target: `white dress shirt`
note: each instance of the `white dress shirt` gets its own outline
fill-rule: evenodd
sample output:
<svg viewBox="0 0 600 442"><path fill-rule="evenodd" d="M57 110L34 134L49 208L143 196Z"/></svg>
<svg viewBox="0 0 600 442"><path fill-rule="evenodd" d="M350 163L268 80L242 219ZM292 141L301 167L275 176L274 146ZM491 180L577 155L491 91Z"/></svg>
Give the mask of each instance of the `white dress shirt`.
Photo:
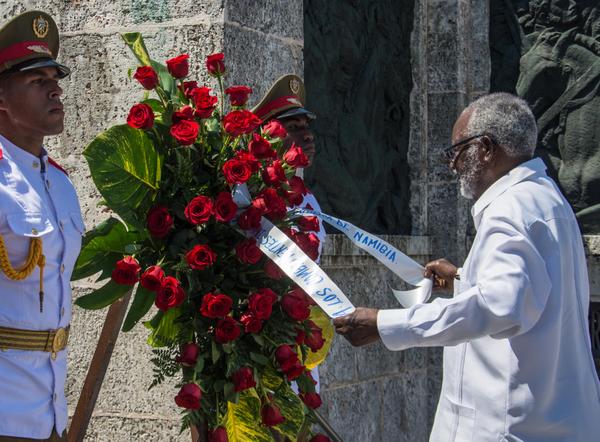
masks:
<svg viewBox="0 0 600 442"><path fill-rule="evenodd" d="M0 233L4 239L12 267L20 268L27 258L31 237L42 238L43 255L45 255L43 312L40 312L39 289L39 267L35 267L31 275L22 281L11 280L0 270L0 326L29 330L52 330L69 325L71 316L71 298L70 277L81 246L81 239L84 229L80 208L74 187L66 174L50 163L45 153L39 159L0 136L0 146L3 157L0 161ZM8 349L0 352L0 435L39 439L48 438L55 426L59 434L67 427L67 405L64 392L67 367L67 351L61 351L53 361L49 352Z"/></svg>
<svg viewBox="0 0 600 442"><path fill-rule="evenodd" d="M474 205L472 213L477 232L473 245L461 271L460 281L455 281L455 296L451 299L437 299L429 304L419 304L409 309L381 310L378 316L378 328L383 343L391 350L428 346L444 346L443 385L430 441L590 442L600 439L600 385L594 368L587 322L589 299L589 287L585 255L580 232L571 208L554 183L547 175L541 159L533 159L518 166L490 186Z"/></svg>

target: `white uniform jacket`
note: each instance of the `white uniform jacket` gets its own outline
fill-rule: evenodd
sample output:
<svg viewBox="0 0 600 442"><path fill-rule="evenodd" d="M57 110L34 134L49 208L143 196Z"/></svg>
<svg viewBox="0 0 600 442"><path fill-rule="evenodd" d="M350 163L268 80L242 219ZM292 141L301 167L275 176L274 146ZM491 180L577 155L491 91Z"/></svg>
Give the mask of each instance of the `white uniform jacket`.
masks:
<svg viewBox="0 0 600 442"><path fill-rule="evenodd" d="M39 296L39 267L35 267L32 274L22 281L9 280L0 270L0 326L28 330L50 330L69 326L71 315L71 298L70 277L81 246L81 238L84 228L78 201L73 185L65 173L51 163L45 154L39 159L0 136L0 146L2 154L0 161L0 232L6 245L10 262L15 269L21 267L27 256L31 237L42 238L43 255L45 255L43 312L40 313ZM49 352L8 349L0 352L0 435L39 439L48 438L54 426L60 434L67 425L67 407L64 390L67 367L67 351L61 351L53 361Z"/></svg>
<svg viewBox="0 0 600 442"><path fill-rule="evenodd" d="M472 212L477 233L472 247L463 267L452 299L439 299L407 309L379 311L378 328L384 344L393 351L422 346L444 346L443 385L430 441L483 442L499 441L548 442L588 442L600 440L600 385L594 368L587 322L589 299L589 287L586 262L580 231L570 207L554 183L546 174L543 162L538 158L522 164L494 183L475 203Z"/></svg>

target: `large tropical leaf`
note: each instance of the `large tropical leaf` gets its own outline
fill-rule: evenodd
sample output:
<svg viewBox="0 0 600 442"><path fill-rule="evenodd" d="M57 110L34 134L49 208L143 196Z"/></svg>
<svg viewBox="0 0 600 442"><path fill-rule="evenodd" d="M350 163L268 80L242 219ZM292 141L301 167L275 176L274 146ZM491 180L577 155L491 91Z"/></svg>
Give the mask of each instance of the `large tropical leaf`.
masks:
<svg viewBox="0 0 600 442"><path fill-rule="evenodd" d="M297 436L304 422L304 405L300 398L296 394L287 383L283 383L273 397L273 401L280 411L285 420L283 423L275 427L280 433L286 436L292 441L297 440Z"/></svg>
<svg viewBox="0 0 600 442"><path fill-rule="evenodd" d="M134 231L128 231L126 227L122 222L115 218L111 217L97 226L92 231L87 232L83 240L81 251L76 263L71 279L76 280L91 276L99 271L106 273L110 273L114 267L116 262L126 254L131 253L129 249L134 244L139 241L142 235L138 232Z"/></svg>
<svg viewBox="0 0 600 442"><path fill-rule="evenodd" d="M155 299L155 293L146 289L139 284L138 285L135 295L123 324L122 331L126 332L131 330L138 322L149 310L153 304Z"/></svg>
<svg viewBox="0 0 600 442"><path fill-rule="evenodd" d="M313 306L311 309L310 319L318 326L322 329L322 335L325 342L322 348L316 352L309 351L306 360L304 361L305 365L309 370L321 364L325 360L330 349L334 338L334 330L329 317L325 314L321 308L317 306Z"/></svg>
<svg viewBox="0 0 600 442"><path fill-rule="evenodd" d="M90 309L94 310L103 308L111 304L126 294L132 287L127 285L122 285L115 282L111 279L101 288L89 294L80 297L75 300L75 304L85 309Z"/></svg>
<svg viewBox="0 0 600 442"><path fill-rule="evenodd" d="M243 391L240 395L240 398L237 404L228 401L228 410L225 422L229 442L245 442L249 441L258 442L271 442L274 440L269 430L261 424L260 417L257 419L260 414L261 405L259 397L254 388Z"/></svg>
<svg viewBox="0 0 600 442"><path fill-rule="evenodd" d="M144 220L137 217L135 212L146 213L159 188L161 177L162 158L154 147L153 143L144 131L132 128L127 125L114 126L97 136L88 146L83 153L88 162L93 181L111 209L115 211L121 218L130 224L138 226L142 225Z"/></svg>

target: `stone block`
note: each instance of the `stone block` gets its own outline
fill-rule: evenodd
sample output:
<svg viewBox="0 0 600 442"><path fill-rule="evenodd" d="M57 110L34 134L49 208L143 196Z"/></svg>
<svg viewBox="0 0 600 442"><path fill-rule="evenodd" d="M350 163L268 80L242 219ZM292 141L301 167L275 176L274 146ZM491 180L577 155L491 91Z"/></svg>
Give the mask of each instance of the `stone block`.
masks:
<svg viewBox="0 0 600 442"><path fill-rule="evenodd" d="M400 352L390 351L380 342L378 342L367 346L356 349L357 365L357 373L359 381L367 381L374 378L383 376L398 375L406 370L405 352Z"/></svg>
<svg viewBox="0 0 600 442"><path fill-rule="evenodd" d="M427 411L426 407L427 395L427 385L424 371L413 373L408 373L396 378L391 378L383 382L382 386L383 394L383 408L386 412L383 417L383 429L380 440L386 442L405 442L428 441L429 429L427 422Z"/></svg>
<svg viewBox="0 0 600 442"><path fill-rule="evenodd" d="M303 2L299 1L273 0L226 0L225 5L225 14L224 18L226 23L236 23L246 28L250 28L275 37L297 40L301 44L304 36L303 25Z"/></svg>
<svg viewBox="0 0 600 442"><path fill-rule="evenodd" d="M445 257L453 262L457 262L458 257L457 252L457 231L467 227L457 225L457 200L459 197L457 183L437 184L429 184L428 193L429 198L428 207L428 211L429 233L432 237L432 258Z"/></svg>
<svg viewBox="0 0 600 442"><path fill-rule="evenodd" d="M469 0L470 11L469 12L471 21L470 26L470 32L464 34L469 38L470 48L469 52L470 56L468 67L470 70L470 83L469 87L471 91L483 92L488 93L490 86L490 72L491 68L489 38L489 2L478 0Z"/></svg>
<svg viewBox="0 0 600 442"><path fill-rule="evenodd" d="M356 349L349 344L342 336L335 335L333 344L326 360L319 368L319 372L322 389L328 389L340 386L356 380Z"/></svg>
<svg viewBox="0 0 600 442"><path fill-rule="evenodd" d="M157 442L171 441L172 442L189 442L191 439L190 431L187 430L180 434L180 420L178 416L174 418L170 419L157 415L134 414L130 415L116 415L109 413L100 412L92 418L85 440L97 442L129 442L134 441Z"/></svg>

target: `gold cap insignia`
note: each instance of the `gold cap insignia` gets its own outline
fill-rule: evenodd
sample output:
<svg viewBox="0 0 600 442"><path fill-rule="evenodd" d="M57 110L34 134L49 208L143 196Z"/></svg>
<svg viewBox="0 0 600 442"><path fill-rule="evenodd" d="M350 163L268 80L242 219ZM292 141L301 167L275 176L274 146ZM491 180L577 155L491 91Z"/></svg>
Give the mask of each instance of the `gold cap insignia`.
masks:
<svg viewBox="0 0 600 442"><path fill-rule="evenodd" d="M38 16L40 17L34 19L32 24L33 30L35 34L38 38L43 38L48 34L49 30L49 22L41 16Z"/></svg>
<svg viewBox="0 0 600 442"><path fill-rule="evenodd" d="M295 94L298 94L300 89L300 85L299 81L295 78L292 78L289 82L289 86L291 91Z"/></svg>
<svg viewBox="0 0 600 442"><path fill-rule="evenodd" d="M31 45L33 46L29 46L26 48L33 52L44 54L52 56L52 53L47 47L39 45Z"/></svg>

